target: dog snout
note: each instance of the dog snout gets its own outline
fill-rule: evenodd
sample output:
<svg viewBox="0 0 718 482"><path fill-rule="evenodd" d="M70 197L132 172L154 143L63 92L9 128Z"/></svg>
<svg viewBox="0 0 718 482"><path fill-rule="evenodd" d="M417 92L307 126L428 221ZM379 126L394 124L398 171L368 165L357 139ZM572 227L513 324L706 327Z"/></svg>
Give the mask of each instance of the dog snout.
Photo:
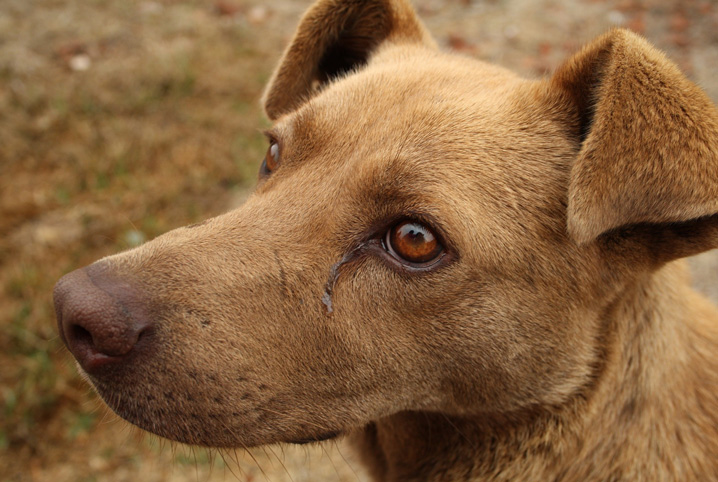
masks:
<svg viewBox="0 0 718 482"><path fill-rule="evenodd" d="M108 365L116 365L125 361L150 345L148 341L153 330L153 325L147 313L141 290L128 281L113 275L111 270L101 262L69 273L59 280L54 289L54 301L59 330L63 341L85 371L90 374Z"/></svg>

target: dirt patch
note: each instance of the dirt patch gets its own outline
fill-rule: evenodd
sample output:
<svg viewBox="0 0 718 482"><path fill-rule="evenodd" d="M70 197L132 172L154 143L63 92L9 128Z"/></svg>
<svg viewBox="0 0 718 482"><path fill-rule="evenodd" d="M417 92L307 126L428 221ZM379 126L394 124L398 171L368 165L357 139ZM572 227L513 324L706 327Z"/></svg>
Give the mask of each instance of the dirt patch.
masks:
<svg viewBox="0 0 718 482"><path fill-rule="evenodd" d="M191 0L129 1L4 0L0 5L0 243L0 471L0 481L47 481L322 480L364 480L340 442L311 447L278 447L226 454L178 447L139 434L108 413L81 379L57 337L50 292L60 275L110 253L129 248L170 229L220 213L251 189L266 144L258 129L267 126L258 105L260 90L309 1ZM415 0L415 6L441 46L508 67L530 77L545 75L591 38L617 25L636 30L669 54L716 101L718 95L718 5L712 0L575 0ZM718 253L712 252L693 262L701 287L717 300Z"/></svg>

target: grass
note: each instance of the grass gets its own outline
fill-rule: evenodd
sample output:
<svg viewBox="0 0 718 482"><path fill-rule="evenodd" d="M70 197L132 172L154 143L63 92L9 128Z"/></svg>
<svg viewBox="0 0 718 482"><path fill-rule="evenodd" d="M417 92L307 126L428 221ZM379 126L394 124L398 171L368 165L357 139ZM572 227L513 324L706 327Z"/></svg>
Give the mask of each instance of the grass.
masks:
<svg viewBox="0 0 718 482"><path fill-rule="evenodd" d="M217 16L210 3L191 1L153 3L112 0L80 2L5 0L0 12L11 28L0 35L0 79L9 88L0 90L0 142L4 146L0 172L0 255L0 445L0 480L39 480L73 459L84 474L68 473L65 480L109 480L115 478L118 459L131 466L166 457L150 444L146 456L133 445L116 450L112 433L123 430L123 423L107 424L107 413L79 375L57 335L51 299L52 286L61 275L103 256L136 245L163 232L220 213L237 190L252 186L265 142L258 129L265 123L257 100L272 60L249 39L257 34L249 24ZM187 460L202 467L210 465L208 455L200 450ZM72 70L73 61L79 54L89 57L88 70ZM83 463L96 457L95 470ZM184 464L186 455L168 456ZM266 46L279 53L279 44Z"/></svg>

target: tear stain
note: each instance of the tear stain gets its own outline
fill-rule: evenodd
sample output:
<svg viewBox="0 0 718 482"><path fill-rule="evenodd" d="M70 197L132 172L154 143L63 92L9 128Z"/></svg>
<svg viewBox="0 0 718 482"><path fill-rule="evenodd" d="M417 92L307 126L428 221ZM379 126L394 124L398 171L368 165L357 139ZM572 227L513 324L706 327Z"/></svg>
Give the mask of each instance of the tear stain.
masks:
<svg viewBox="0 0 718 482"><path fill-rule="evenodd" d="M340 274L340 268L345 264L354 261L361 252L364 245L360 245L344 255L340 261L336 263L331 267L329 275L321 301L325 306L328 314L334 313L333 307L332 296L335 285Z"/></svg>
<svg viewBox="0 0 718 482"><path fill-rule="evenodd" d="M324 305L325 305L327 312L327 314L331 314L333 311L331 293L331 291L327 285L327 288L325 288L325 291L322 296L321 300Z"/></svg>

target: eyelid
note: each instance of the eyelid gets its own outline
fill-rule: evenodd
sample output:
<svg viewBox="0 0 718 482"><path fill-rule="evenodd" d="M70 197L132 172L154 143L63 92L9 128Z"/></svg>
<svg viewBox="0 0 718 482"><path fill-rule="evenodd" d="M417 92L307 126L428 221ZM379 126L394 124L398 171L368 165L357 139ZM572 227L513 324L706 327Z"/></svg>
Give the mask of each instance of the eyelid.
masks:
<svg viewBox="0 0 718 482"><path fill-rule="evenodd" d="M280 158L283 150L281 142L277 131L273 128L260 131L268 141L269 145L267 152L267 154L271 148L275 144ZM269 168L267 160L267 155L266 153L263 161L262 162L259 171L259 178L260 180L268 178L278 167L278 163L270 169Z"/></svg>
<svg viewBox="0 0 718 482"><path fill-rule="evenodd" d="M409 208L400 211L393 215L388 216L380 223L375 224L372 230L376 233L384 234L388 230L404 221L412 221L430 228L440 244L447 250L452 250L452 243L448 242L449 238L443 225L435 215L423 209Z"/></svg>
<svg viewBox="0 0 718 482"><path fill-rule="evenodd" d="M389 214L373 223L364 233L357 242L359 246L363 246L363 251L377 254L386 261L389 266L401 272L412 272L416 273L432 271L451 264L460 257L455 245L450 239L443 224L439 222L438 218L427 210L407 207L393 214ZM430 262L423 266L406 264L401 262L386 250L386 237L390 228L405 220L410 220L429 226L437 240L443 249L441 254L434 263Z"/></svg>
<svg viewBox="0 0 718 482"><path fill-rule="evenodd" d="M277 143L281 147L279 139L280 136L278 134L274 129L266 129L261 131L262 133L267 139L270 143Z"/></svg>

